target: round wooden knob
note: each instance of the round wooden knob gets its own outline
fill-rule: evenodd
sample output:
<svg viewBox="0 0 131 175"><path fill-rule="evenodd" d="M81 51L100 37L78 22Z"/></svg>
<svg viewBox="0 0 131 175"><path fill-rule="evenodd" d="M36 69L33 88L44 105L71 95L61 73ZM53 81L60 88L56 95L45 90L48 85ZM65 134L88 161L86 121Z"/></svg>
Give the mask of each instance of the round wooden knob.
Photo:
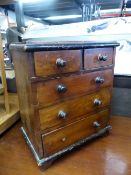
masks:
<svg viewBox="0 0 131 175"><path fill-rule="evenodd" d="M59 111L58 116L60 118L65 119L67 117L67 113L63 111Z"/></svg>
<svg viewBox="0 0 131 175"><path fill-rule="evenodd" d="M105 55L101 55L101 53L98 57L98 60L101 61L105 61L109 58Z"/></svg>
<svg viewBox="0 0 131 175"><path fill-rule="evenodd" d="M59 84L57 87L57 91L60 93L63 93L67 91L66 85L65 87L63 84Z"/></svg>
<svg viewBox="0 0 131 175"><path fill-rule="evenodd" d="M101 124L100 126L100 122L99 124L96 120L94 123L93 121L93 126L96 128L100 128Z"/></svg>
<svg viewBox="0 0 131 175"><path fill-rule="evenodd" d="M96 106L100 106L102 103L102 101L98 99L95 99L94 102L95 107Z"/></svg>
<svg viewBox="0 0 131 175"><path fill-rule="evenodd" d="M98 84L100 84L104 83L104 78L98 77L96 77L95 82Z"/></svg>
<svg viewBox="0 0 131 175"><path fill-rule="evenodd" d="M65 67L66 65L66 61L61 58L57 58L56 63L57 66L60 67Z"/></svg>

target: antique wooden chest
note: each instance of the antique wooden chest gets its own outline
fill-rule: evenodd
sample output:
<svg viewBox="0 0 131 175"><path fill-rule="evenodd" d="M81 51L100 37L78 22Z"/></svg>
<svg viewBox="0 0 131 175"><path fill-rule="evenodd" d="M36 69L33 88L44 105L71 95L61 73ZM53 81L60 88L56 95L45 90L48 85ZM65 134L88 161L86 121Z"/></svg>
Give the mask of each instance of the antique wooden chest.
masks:
<svg viewBox="0 0 131 175"><path fill-rule="evenodd" d="M70 151L88 141L101 135L110 130L111 127L109 123L110 107L112 92L113 76L115 53L115 49L118 43L112 42L71 42L49 42L48 43L42 42L35 42L23 44L22 43L12 44L10 47L12 54L16 75L17 88L19 96L20 110L23 126L21 130L39 165L43 165L46 167L53 161L65 153Z"/></svg>

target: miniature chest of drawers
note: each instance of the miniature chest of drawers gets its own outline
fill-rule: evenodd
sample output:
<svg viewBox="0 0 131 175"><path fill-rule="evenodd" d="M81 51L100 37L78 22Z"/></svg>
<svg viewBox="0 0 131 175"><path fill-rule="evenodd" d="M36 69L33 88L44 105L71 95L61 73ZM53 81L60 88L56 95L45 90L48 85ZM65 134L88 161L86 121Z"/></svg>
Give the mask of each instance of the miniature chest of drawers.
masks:
<svg viewBox="0 0 131 175"><path fill-rule="evenodd" d="M65 153L74 149L86 142L103 134L108 131L111 127L109 124L110 108L111 97L112 93L113 76L115 53L115 49L118 44L114 42L94 42L89 42L43 43L36 42L36 43L21 44L21 43L11 45L10 49L11 49L16 75L16 80L20 106L21 117L23 125L21 129L24 136L37 161L38 165L43 165L46 167L53 161Z"/></svg>

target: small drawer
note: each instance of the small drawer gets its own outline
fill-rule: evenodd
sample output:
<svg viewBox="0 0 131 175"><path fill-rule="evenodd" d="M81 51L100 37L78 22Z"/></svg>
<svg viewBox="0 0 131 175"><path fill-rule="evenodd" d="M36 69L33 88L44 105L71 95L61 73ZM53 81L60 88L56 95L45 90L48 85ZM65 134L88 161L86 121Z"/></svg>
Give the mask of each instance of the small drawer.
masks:
<svg viewBox="0 0 131 175"><path fill-rule="evenodd" d="M109 110L105 110L103 111L98 113L90 116L88 117L85 116L85 118L63 128L61 128L52 132L42 135L43 142L44 148L44 157L50 156L51 155L59 151L64 149L73 144L89 136L94 133L98 132L101 129L107 126L109 118Z"/></svg>
<svg viewBox="0 0 131 175"><path fill-rule="evenodd" d="M92 69L102 67L108 66L113 64L113 57L114 51L113 53L113 48L98 48L94 49L86 49L84 52L84 69Z"/></svg>
<svg viewBox="0 0 131 175"><path fill-rule="evenodd" d="M46 81L40 82L36 84L34 84L35 88L33 89L37 89L37 93L34 92L33 95L37 94L37 99L40 107L44 107L49 106L56 103L63 101L64 99L68 97L79 96L82 94L83 94L95 91L100 89L101 88L109 86L112 86L112 80L113 74L112 69L108 69L108 70L94 72L81 74L80 75L76 75L65 77L60 77L62 78Z"/></svg>
<svg viewBox="0 0 131 175"><path fill-rule="evenodd" d="M58 74L66 73L71 72L75 72L80 71L80 63L82 59L82 55L81 50L69 50L67 51L49 51L35 52L34 54L35 70L36 76L46 77L47 76Z"/></svg>
<svg viewBox="0 0 131 175"><path fill-rule="evenodd" d="M94 112L97 112L103 108L108 106L110 105L111 93L111 88L106 88L104 89L103 89L98 92L88 95L82 96L78 98L74 98L60 103L56 105L42 109L39 110L39 113L41 130L44 130L44 132L50 131L57 128L65 126L73 121L75 121L81 118L83 115Z"/></svg>

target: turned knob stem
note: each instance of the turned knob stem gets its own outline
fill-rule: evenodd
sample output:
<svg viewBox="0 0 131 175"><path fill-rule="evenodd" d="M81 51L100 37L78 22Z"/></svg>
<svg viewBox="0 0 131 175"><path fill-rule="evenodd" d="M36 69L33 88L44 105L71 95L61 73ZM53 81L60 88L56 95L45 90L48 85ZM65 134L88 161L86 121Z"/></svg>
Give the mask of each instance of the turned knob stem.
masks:
<svg viewBox="0 0 131 175"><path fill-rule="evenodd" d="M98 77L96 77L95 81L97 84L102 83L100 84L104 83L104 78Z"/></svg>
<svg viewBox="0 0 131 175"><path fill-rule="evenodd" d="M100 122L99 124L96 120L94 123L93 121L93 126L96 128L100 128L101 124L100 126Z"/></svg>
<svg viewBox="0 0 131 175"><path fill-rule="evenodd" d="M66 65L66 61L61 58L58 58L56 61L56 65L59 67L65 67Z"/></svg>
<svg viewBox="0 0 131 175"><path fill-rule="evenodd" d="M99 106L102 104L102 101L98 99L95 99L94 101L94 105Z"/></svg>
<svg viewBox="0 0 131 175"><path fill-rule="evenodd" d="M67 91L66 85L65 87L63 84L59 84L57 87L57 91L60 93L63 93Z"/></svg>
<svg viewBox="0 0 131 175"><path fill-rule="evenodd" d="M60 118L65 119L67 117L67 113L63 111L59 111L58 116Z"/></svg>
<svg viewBox="0 0 131 175"><path fill-rule="evenodd" d="M101 53L98 57L98 60L101 61L105 61L109 58L105 55L101 55Z"/></svg>

